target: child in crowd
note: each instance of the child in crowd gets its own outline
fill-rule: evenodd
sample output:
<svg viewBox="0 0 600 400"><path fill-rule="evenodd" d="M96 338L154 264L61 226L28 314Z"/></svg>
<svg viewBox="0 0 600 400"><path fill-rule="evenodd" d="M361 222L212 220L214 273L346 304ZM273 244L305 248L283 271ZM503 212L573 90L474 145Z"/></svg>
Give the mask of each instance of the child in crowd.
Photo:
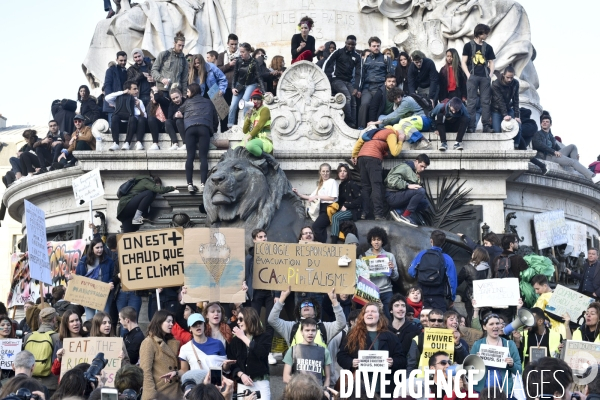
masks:
<svg viewBox="0 0 600 400"><path fill-rule="evenodd" d="M417 286L413 286L409 288L407 300L407 304L411 306L414 310L414 317L419 318L423 308L422 293L421 289Z"/></svg>

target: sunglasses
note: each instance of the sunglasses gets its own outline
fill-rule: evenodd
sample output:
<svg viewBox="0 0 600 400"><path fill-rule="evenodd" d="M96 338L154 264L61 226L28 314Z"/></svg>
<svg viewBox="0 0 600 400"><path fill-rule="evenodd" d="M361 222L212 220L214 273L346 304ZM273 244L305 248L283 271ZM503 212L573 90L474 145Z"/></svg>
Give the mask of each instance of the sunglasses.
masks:
<svg viewBox="0 0 600 400"><path fill-rule="evenodd" d="M437 363L435 364L441 364L443 366L449 365L451 363L447 360L442 360Z"/></svg>
<svg viewBox="0 0 600 400"><path fill-rule="evenodd" d="M301 308L308 307L314 307L314 304L311 302L304 302L301 304Z"/></svg>
<svg viewBox="0 0 600 400"><path fill-rule="evenodd" d="M439 319L435 319L429 318L429 322L433 322L442 323L444 322L443 318Z"/></svg>

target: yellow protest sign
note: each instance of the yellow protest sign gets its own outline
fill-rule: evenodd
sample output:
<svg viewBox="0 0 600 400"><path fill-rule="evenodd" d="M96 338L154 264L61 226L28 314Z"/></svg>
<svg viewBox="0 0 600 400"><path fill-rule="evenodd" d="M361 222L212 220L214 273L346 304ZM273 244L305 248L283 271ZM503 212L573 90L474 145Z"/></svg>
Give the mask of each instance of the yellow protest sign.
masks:
<svg viewBox="0 0 600 400"><path fill-rule="evenodd" d="M454 341L453 332L451 329L435 328L425 328L424 333L423 351L420 358L419 367L427 366L429 358L435 353L439 351L443 351L449 354L449 357L452 362L454 354Z"/></svg>

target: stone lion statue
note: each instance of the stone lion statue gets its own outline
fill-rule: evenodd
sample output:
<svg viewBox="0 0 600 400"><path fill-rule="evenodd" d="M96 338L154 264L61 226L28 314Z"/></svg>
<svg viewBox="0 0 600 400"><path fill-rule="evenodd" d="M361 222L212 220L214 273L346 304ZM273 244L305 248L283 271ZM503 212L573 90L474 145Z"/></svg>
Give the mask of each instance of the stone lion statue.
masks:
<svg viewBox="0 0 600 400"><path fill-rule="evenodd" d="M266 229L269 241L293 243L298 242L298 235L303 226L312 226L313 221L306 217L305 208L301 199L292 192L292 187L284 172L272 156L255 157L241 146L226 152L216 166L211 170L204 190L203 199L207 217L207 225L222 227L243 227L246 231L246 243L249 248L253 244L250 235L253 229L260 228ZM360 244L366 244L367 232L376 225L387 230L391 245L389 249L396 257L401 278L398 282L406 287L414 281L407 272L411 262L419 251L430 247L430 234L435 229L428 227L411 228L393 221L356 221ZM446 251L452 255L458 268L466 264L470 258L467 248L459 237L450 232L445 232L447 237Z"/></svg>

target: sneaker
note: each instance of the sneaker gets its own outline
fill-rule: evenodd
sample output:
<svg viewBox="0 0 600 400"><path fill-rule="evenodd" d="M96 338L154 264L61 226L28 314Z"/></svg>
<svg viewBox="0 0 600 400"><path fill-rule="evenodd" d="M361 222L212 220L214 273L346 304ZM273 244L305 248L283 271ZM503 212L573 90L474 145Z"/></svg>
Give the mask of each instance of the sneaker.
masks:
<svg viewBox="0 0 600 400"><path fill-rule="evenodd" d="M377 221L384 221L387 219L383 216L377 216L376 214L375 219Z"/></svg>
<svg viewBox="0 0 600 400"><path fill-rule="evenodd" d="M143 224L143 217L140 216L139 218L133 218L132 220L132 224L135 225L139 225Z"/></svg>
<svg viewBox="0 0 600 400"><path fill-rule="evenodd" d="M185 151L186 149L186 145L184 144L178 148L180 149L178 150L181 150Z"/></svg>
<svg viewBox="0 0 600 400"><path fill-rule="evenodd" d="M110 151L114 151L119 150L119 145L117 143L113 143L113 144L109 149Z"/></svg>
<svg viewBox="0 0 600 400"><path fill-rule="evenodd" d="M129 143L125 143L121 148L121 150L128 150L130 149L130 145Z"/></svg>
<svg viewBox="0 0 600 400"><path fill-rule="evenodd" d="M151 147L150 146L149 150L160 150L160 147L157 145L159 144L153 143ZM136 147L137 149L137 144ZM142 148L143 150L143 145Z"/></svg>
<svg viewBox="0 0 600 400"><path fill-rule="evenodd" d="M367 219L367 215L364 213L362 213L360 217L361 220L365 220Z"/></svg>
<svg viewBox="0 0 600 400"><path fill-rule="evenodd" d="M410 217L406 217L402 215L400 215L399 218L398 222L399 222L412 227L416 227L418 226L414 223Z"/></svg>
<svg viewBox="0 0 600 400"><path fill-rule="evenodd" d="M194 194L196 191L196 187L192 184L188 184L187 188L188 188L189 193Z"/></svg>
<svg viewBox="0 0 600 400"><path fill-rule="evenodd" d="M442 142L439 148L439 151L445 152L448 148L448 146L446 142Z"/></svg>
<svg viewBox="0 0 600 400"><path fill-rule="evenodd" d="M114 10L110 10L107 15L106 19L110 19L111 18L115 15L115 11Z"/></svg>
<svg viewBox="0 0 600 400"><path fill-rule="evenodd" d="M268 363L271 365L276 365L277 363L277 361L273 355L273 353L269 353L268 358Z"/></svg>
<svg viewBox="0 0 600 400"><path fill-rule="evenodd" d="M549 171L546 166L540 167L541 170L543 175L546 175Z"/></svg>
<svg viewBox="0 0 600 400"><path fill-rule="evenodd" d="M431 146L431 142L428 140L424 138L418 142L416 148L418 150L425 150L430 148Z"/></svg>
<svg viewBox="0 0 600 400"><path fill-rule="evenodd" d="M453 150L463 150L462 142L456 142L453 147Z"/></svg>
<svg viewBox="0 0 600 400"><path fill-rule="evenodd" d="M202 182L198 187L197 190L199 193L203 193L203 191L205 186Z"/></svg>
<svg viewBox="0 0 600 400"><path fill-rule="evenodd" d="M138 141L135 146L135 150L144 150L144 147L142 143Z"/></svg>
<svg viewBox="0 0 600 400"><path fill-rule="evenodd" d="M494 132L492 128L488 126L484 126L482 132L485 133L494 133Z"/></svg>
<svg viewBox="0 0 600 400"><path fill-rule="evenodd" d="M474 129L470 128L468 128L466 132L467 133L474 133L475 131Z"/></svg>
<svg viewBox="0 0 600 400"><path fill-rule="evenodd" d="M394 210L391 210L390 213L391 218L398 222L401 222L400 218L402 217Z"/></svg>
<svg viewBox="0 0 600 400"><path fill-rule="evenodd" d="M600 182L600 174L596 174L591 178L593 182L594 183L596 184Z"/></svg>
<svg viewBox="0 0 600 400"><path fill-rule="evenodd" d="M169 149L170 150L178 150L179 147L177 143L173 144Z"/></svg>

